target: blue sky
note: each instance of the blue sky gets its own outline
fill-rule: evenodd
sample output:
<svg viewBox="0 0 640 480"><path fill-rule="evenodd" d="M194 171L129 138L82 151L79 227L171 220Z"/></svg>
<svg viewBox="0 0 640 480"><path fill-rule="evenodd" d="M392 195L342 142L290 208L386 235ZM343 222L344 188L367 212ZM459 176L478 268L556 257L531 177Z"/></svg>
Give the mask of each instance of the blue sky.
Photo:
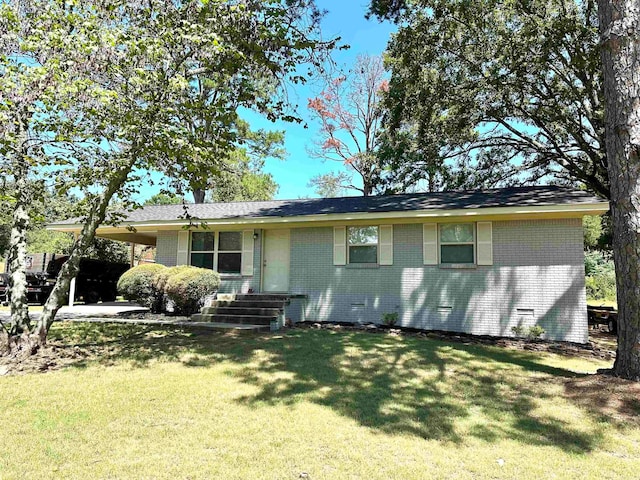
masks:
<svg viewBox="0 0 640 480"><path fill-rule="evenodd" d="M272 174L279 186L276 199L287 199L318 196L306 185L313 176L342 168L340 162L324 161L309 156L306 147L311 144L319 129L319 125L311 121L311 117L306 107L308 98L316 96L322 87L314 85L298 86L288 92L292 103L299 105L298 113L306 122L308 129L301 124L291 124L283 122L272 123L254 114L246 117L253 127L285 131L285 148L287 152L287 160L267 159L264 170ZM316 0L320 8L328 11L322 22L322 34L324 38L341 37L341 43L348 45L352 48L335 52L334 59L340 65L351 66L358 54L381 55L384 51L390 36L396 27L388 22L381 23L374 19L369 20L365 19L368 3L363 0ZM140 200L149 197L158 191L160 187L141 188Z"/></svg>
<svg viewBox="0 0 640 480"><path fill-rule="evenodd" d="M280 129L286 131L285 144L288 156L285 161L270 159L266 162L265 171L271 173L280 187L276 198L283 199L316 196L311 188L307 187L307 183L313 176L342 168L340 162L324 161L309 156L306 148L318 133L319 125L313 122L306 108L307 99L317 95L320 89L320 85L310 85L297 88L293 99L300 107L299 112L309 127L305 129L302 125L294 125L281 123L273 124L269 122L252 120L252 124L257 127ZM340 35L343 43L350 45L350 49L337 52L334 56L337 63L351 66L358 54L380 55L384 52L391 33L395 30L395 26L387 22L381 23L373 19L369 20L365 19L368 3L355 0L318 0L319 7L329 10L322 23L323 36L327 38Z"/></svg>

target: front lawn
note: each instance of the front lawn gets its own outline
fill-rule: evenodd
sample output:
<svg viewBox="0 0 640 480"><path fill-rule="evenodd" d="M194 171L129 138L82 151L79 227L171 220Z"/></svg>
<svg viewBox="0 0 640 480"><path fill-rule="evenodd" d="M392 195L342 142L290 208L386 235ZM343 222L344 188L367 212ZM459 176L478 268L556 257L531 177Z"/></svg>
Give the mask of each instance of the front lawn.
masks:
<svg viewBox="0 0 640 480"><path fill-rule="evenodd" d="M3 416L0 478L79 478L282 479L309 479L514 478L636 478L640 469L640 390L633 384L583 374L611 364L589 359L384 334L296 329L281 335L237 335L191 332L125 325L63 324L54 326L54 337L66 336L67 347L52 341L60 356L72 365L57 371L0 377L0 408Z"/></svg>

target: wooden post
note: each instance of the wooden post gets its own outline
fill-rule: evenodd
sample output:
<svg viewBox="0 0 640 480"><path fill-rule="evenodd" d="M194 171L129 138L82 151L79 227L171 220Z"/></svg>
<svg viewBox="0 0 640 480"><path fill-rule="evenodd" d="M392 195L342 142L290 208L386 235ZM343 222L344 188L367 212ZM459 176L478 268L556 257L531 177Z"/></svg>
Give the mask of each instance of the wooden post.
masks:
<svg viewBox="0 0 640 480"><path fill-rule="evenodd" d="M135 242L131 242L130 245L130 267L134 267L135 259L135 250L136 244Z"/></svg>

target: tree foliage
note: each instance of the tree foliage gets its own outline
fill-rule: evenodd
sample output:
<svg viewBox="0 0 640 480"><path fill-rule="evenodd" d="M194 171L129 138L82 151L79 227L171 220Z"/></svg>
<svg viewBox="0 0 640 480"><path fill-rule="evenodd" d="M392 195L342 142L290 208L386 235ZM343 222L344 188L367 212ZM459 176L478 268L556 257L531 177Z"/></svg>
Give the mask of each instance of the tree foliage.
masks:
<svg viewBox="0 0 640 480"><path fill-rule="evenodd" d="M0 166L3 174L11 177L16 190L11 235L12 306L13 338L30 351L42 344L78 268L79 260L92 243L97 227L104 222L117 222L123 210L133 206L132 196L147 171L159 171L178 182L185 182L237 147L233 126L236 122L236 111L229 108L227 97L236 97L238 107L253 109L272 119L295 120L283 93L287 82L303 82L307 76L299 74L301 65L315 66L336 41L320 41L318 31L320 15L312 0L275 0L232 3L221 0L176 2L120 0L113 2L26 0L0 3L0 112ZM45 181L59 193L74 191L80 199L74 206L83 225L35 328L31 328L26 306L24 262L30 218L27 205L35 196L31 189L32 179ZM227 94L218 101L194 102L192 86L197 78L205 78ZM191 109L198 110L198 117L210 122L221 135L194 135L182 115ZM116 199L118 209L109 208Z"/></svg>
<svg viewBox="0 0 640 480"><path fill-rule="evenodd" d="M332 172L325 174L320 174L311 178L306 186L314 188L315 193L324 198L340 197L344 195L346 190L346 185L350 185L351 177L347 172L339 171L341 172Z"/></svg>
<svg viewBox="0 0 640 480"><path fill-rule="evenodd" d="M235 164L212 179L209 184L211 201L218 202L249 201L261 201L273 199L279 188L272 175L262 171L262 161L252 161L243 150L238 150L230 157L235 159Z"/></svg>
<svg viewBox="0 0 640 480"><path fill-rule="evenodd" d="M373 0L370 13L397 21L400 28L388 46L388 64L392 73L386 103L384 154L390 188L403 190L425 178L435 188L489 186L550 181L565 183L579 182L603 196L609 197L606 148L604 140L602 70L600 64L595 2L588 0L565 0L514 2L499 0L482 0L475 2L459 2L451 0L411 0L403 1Z"/></svg>
<svg viewBox="0 0 640 480"><path fill-rule="evenodd" d="M323 177L332 182L340 179L342 188L355 190L368 197L379 188L381 170L377 155L379 126L381 118L380 101L381 94L388 89L384 66L380 57L360 55L351 70L328 78L320 95L308 100L308 107L314 119L320 123L318 138L309 154L324 160L338 161L344 164L348 172L356 176L358 181L353 181L353 176L338 172L329 177ZM324 181L321 176L311 182Z"/></svg>
<svg viewBox="0 0 640 480"><path fill-rule="evenodd" d="M210 200L218 202L272 200L279 188L272 175L263 171L264 163L267 158L284 159L285 152L283 148L284 138L284 133L279 131L251 130L246 122L238 120L242 137L241 145L229 152L222 167L217 175L212 175L207 178L207 186Z"/></svg>
<svg viewBox="0 0 640 480"><path fill-rule="evenodd" d="M29 205L30 224L26 233L27 253L45 253L70 254L73 246L73 238L72 234L47 229L47 224L57 221L73 218L76 214L75 206L79 200L74 196L67 194L57 194L55 190L48 188L41 182L39 189L32 186L31 191L38 191L38 194ZM126 244L105 238L94 238L83 257L88 258L125 263L129 261L129 252ZM6 225L7 236L6 240L8 246L11 223L11 211L14 207L15 201L14 195L15 191L12 183L5 181L3 196L5 200L0 205L0 225ZM2 234L2 227L0 227L0 235ZM0 237L0 245L2 241Z"/></svg>
<svg viewBox="0 0 640 480"><path fill-rule="evenodd" d="M184 202L184 199L180 196L173 193L157 193L150 197L144 201L144 205L167 205L180 204Z"/></svg>

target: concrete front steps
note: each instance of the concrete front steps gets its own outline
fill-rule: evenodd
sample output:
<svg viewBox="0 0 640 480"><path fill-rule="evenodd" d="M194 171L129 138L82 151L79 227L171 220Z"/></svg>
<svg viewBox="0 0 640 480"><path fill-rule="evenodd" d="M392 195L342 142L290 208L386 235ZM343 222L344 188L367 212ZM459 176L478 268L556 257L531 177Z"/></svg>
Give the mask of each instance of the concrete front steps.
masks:
<svg viewBox="0 0 640 480"><path fill-rule="evenodd" d="M195 322L209 322L214 325L219 325L221 329L230 329L264 331L269 331L271 323L278 320L283 315L285 306L289 301L289 297L285 295L267 294L218 294L217 298L208 306L202 308L201 313L192 315L191 320Z"/></svg>

